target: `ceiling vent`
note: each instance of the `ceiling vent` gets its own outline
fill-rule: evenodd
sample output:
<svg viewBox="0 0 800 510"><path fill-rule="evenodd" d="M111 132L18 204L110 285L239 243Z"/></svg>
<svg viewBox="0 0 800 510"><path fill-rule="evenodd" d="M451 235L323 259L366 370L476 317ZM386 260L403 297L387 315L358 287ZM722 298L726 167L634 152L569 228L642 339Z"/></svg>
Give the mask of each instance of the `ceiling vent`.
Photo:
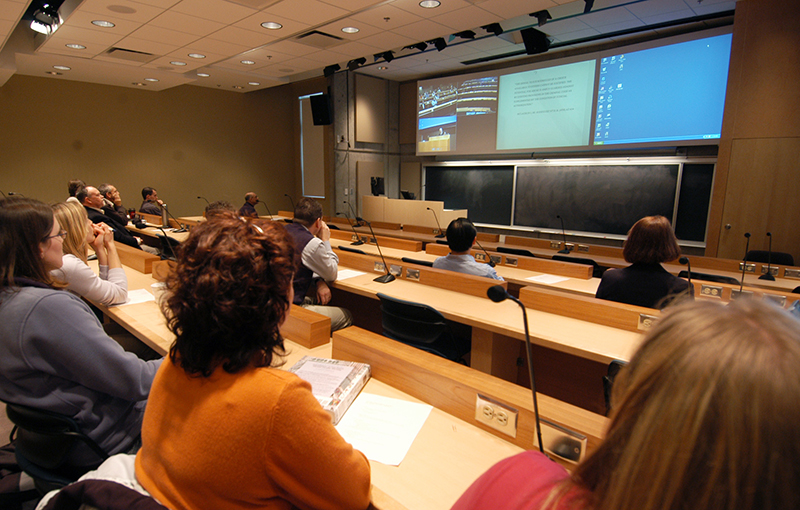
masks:
<svg viewBox="0 0 800 510"><path fill-rule="evenodd" d="M250 8L257 10L262 10L267 8L277 3L282 0L225 0L232 3Z"/></svg>
<svg viewBox="0 0 800 510"><path fill-rule="evenodd" d="M340 37L339 37L315 30L302 34L293 39L297 42L320 49L326 49L340 45L348 41Z"/></svg>
<svg viewBox="0 0 800 510"><path fill-rule="evenodd" d="M111 57L129 61L147 63L155 59L157 56L149 53L113 47L104 52L104 54Z"/></svg>

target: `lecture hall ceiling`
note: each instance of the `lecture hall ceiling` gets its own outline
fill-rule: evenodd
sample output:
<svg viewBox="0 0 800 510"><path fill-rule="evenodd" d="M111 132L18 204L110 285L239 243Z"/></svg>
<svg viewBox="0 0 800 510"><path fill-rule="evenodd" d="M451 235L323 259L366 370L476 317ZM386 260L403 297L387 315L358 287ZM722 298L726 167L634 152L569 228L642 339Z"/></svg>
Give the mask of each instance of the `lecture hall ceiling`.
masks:
<svg viewBox="0 0 800 510"><path fill-rule="evenodd" d="M236 92L248 92L322 75L324 67L338 63L345 70L349 61L365 57L366 63L357 72L399 81L472 70L489 62L507 62L526 57L518 30L533 26L547 34L552 43L551 53L575 44L578 40L617 39L627 32L652 33L667 30L666 25L683 20L696 26L701 19L735 10L735 0L594 0L591 12L584 14L585 0L441 0L437 8L422 8L419 0L67 0L58 9L64 23L48 37L30 30L31 15L42 0L0 0L0 87L15 73L159 91L186 83ZM424 52L408 46L441 38L448 46L439 51L430 43ZM552 19L542 26L528 14L547 9ZM496 36L479 27L498 22L505 33ZM374 55L392 50L395 58L389 62ZM468 30L475 32L475 40L453 35ZM266 23L277 23L278 29L263 28ZM111 23L113 27L96 26L99 21Z"/></svg>

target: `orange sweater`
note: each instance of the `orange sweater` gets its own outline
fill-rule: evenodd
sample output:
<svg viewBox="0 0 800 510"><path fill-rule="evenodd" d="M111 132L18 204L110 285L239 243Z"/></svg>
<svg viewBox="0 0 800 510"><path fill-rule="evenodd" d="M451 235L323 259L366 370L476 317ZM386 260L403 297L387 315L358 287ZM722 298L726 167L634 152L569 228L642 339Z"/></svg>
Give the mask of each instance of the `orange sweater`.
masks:
<svg viewBox="0 0 800 510"><path fill-rule="evenodd" d="M189 377L166 357L155 378L147 405L142 428L143 447L136 456L136 476L142 486L163 504L174 510L212 509L216 510L265 508L276 509L365 509L370 498L370 466L363 454L344 441L332 424L330 418L312 395L310 385L293 374L274 368L247 369L237 374L229 374L219 368L209 378Z"/></svg>

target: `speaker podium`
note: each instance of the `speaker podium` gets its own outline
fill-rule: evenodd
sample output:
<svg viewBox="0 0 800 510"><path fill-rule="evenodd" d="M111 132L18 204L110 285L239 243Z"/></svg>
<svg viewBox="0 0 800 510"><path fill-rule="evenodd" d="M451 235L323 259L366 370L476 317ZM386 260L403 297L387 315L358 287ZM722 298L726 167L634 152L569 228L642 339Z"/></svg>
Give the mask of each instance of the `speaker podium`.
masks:
<svg viewBox="0 0 800 510"><path fill-rule="evenodd" d="M393 199L382 196L372 196L366 195L361 198L362 216L371 221L378 221L428 227L434 229L438 228L434 215L428 208L435 212L442 229L445 230L451 221L460 217L467 217L469 212L465 209L449 210L444 209L444 203L440 201Z"/></svg>

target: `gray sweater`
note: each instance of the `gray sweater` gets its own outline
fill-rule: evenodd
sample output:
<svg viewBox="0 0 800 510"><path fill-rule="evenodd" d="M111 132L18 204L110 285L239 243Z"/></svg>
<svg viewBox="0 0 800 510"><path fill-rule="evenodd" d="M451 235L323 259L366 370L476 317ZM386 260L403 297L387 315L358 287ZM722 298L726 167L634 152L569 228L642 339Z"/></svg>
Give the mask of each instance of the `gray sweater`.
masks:
<svg viewBox="0 0 800 510"><path fill-rule="evenodd" d="M82 430L110 454L127 451L139 436L145 406L152 382L161 360L146 362L123 350L118 343L106 335L100 323L86 304L78 297L68 292L33 286L23 286L12 290L4 286L0 292L0 400L57 412L73 417ZM74 453L75 464L89 464L97 459L85 449Z"/></svg>

